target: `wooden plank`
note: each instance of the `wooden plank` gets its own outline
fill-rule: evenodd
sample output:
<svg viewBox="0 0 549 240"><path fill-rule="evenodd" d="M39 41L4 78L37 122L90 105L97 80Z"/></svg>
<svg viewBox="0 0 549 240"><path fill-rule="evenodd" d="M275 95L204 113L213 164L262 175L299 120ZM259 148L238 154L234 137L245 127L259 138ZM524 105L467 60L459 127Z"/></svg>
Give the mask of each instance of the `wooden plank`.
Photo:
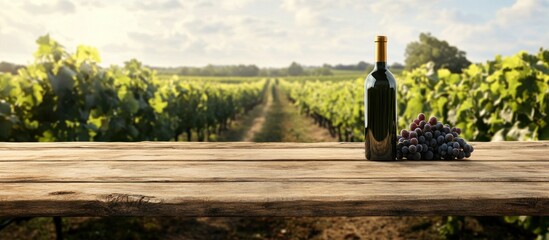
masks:
<svg viewBox="0 0 549 240"><path fill-rule="evenodd" d="M137 143L0 143L0 161L37 161L56 160L79 161L141 160L150 161L196 161L200 160L209 161L213 160L220 161L254 161L258 160L271 161L288 160L311 161L332 160L365 161L363 143L316 143L310 144L288 143L258 144L255 149L253 143L188 143L144 142L142 146ZM535 160L549 160L549 141L541 142L504 142L472 143L475 147L475 151L469 160L482 161Z"/></svg>
<svg viewBox="0 0 549 240"><path fill-rule="evenodd" d="M232 148L241 149L271 149L314 148L364 148L364 142L333 142L311 143L298 143L290 142L268 143L236 142L39 142L0 142L0 150L4 150L27 148L40 149L57 148L70 148L113 149L137 149L141 148L152 149L228 149ZM512 141L504 141L500 142L471 142L472 145L489 148L494 149L519 149L528 148L532 149L545 148L549 148L549 141L524 141L520 142Z"/></svg>
<svg viewBox="0 0 549 240"><path fill-rule="evenodd" d="M364 150L360 149L344 148L322 148L318 149L314 148L290 149L263 149L153 149L142 148L130 149L80 149L76 148L48 149L40 150L29 148L33 151L23 150L11 150L3 152L0 161L35 161L54 160L91 161L118 160L171 161L196 161L201 160L208 161L217 160L215 161L278 160L323 160L346 159L364 160L364 157L360 158L359 156L364 155Z"/></svg>
<svg viewBox="0 0 549 240"><path fill-rule="evenodd" d="M1 184L3 188L0 192L0 216L206 216L358 216L381 215L549 215L549 192L546 184L517 182L516 183L480 182L475 184L454 182L426 183L402 183L357 181L355 182L317 182L313 183L255 182L187 183L16 183Z"/></svg>
<svg viewBox="0 0 549 240"><path fill-rule="evenodd" d="M401 161L385 162L365 161L363 143L329 143L315 144L279 143L128 143L0 143L0 216L176 216L344 216L391 215L549 215L549 146L549 142L473 143L476 150L472 159L456 161Z"/></svg>
<svg viewBox="0 0 549 240"><path fill-rule="evenodd" d="M233 148L238 149L274 149L309 148L363 148L365 143L349 142L333 142L311 143L291 143L287 142L271 143L237 142L148 142L143 142L38 142L0 142L0 150L18 149L31 147L35 149L68 148L72 149L77 148L100 149L136 149L140 148L153 149L229 149Z"/></svg>
<svg viewBox="0 0 549 240"><path fill-rule="evenodd" d="M549 161L528 162L520 161L512 162L468 161L436 161L422 162L416 161L384 162L362 161L279 161L275 162L249 161L206 161L184 162L170 161L166 162L140 161L129 162L124 161L80 162L53 161L49 162L0 162L0 183L19 182L119 182L123 183L140 182L224 182L232 181L253 182L278 181L284 182L301 181L354 181L358 179L399 182L433 182L450 181L473 182L513 182L517 181L544 182L549 182Z"/></svg>

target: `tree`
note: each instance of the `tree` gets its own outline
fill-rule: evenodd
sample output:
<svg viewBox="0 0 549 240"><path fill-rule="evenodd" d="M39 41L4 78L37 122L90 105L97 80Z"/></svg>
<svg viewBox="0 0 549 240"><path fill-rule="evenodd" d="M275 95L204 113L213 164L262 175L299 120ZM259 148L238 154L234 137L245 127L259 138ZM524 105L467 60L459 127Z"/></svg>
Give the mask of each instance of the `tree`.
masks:
<svg viewBox="0 0 549 240"><path fill-rule="evenodd" d="M321 67L319 67L314 69L312 72L313 75L326 76L334 75L333 74L330 68L325 66Z"/></svg>
<svg viewBox="0 0 549 240"><path fill-rule="evenodd" d="M292 62L288 69L288 75L293 76L297 76L302 75L304 74L304 70L302 66L299 64L295 62Z"/></svg>
<svg viewBox="0 0 549 240"><path fill-rule="evenodd" d="M416 68L426 63L431 61L435 63L435 69L444 68L448 68L451 72L460 73L462 69L468 67L471 63L466 57L466 53L458 49L457 47L449 45L447 41L442 41L427 33L421 33L419 37L419 42L412 42L407 45L405 52L405 61L406 69L409 70Z"/></svg>
<svg viewBox="0 0 549 240"><path fill-rule="evenodd" d="M406 67L402 64L397 62L394 62L390 67L391 70L402 70Z"/></svg>
<svg viewBox="0 0 549 240"><path fill-rule="evenodd" d="M357 70L359 70L363 71L367 69L369 65L369 64L363 61L360 61L357 65Z"/></svg>
<svg viewBox="0 0 549 240"><path fill-rule="evenodd" d="M15 74L17 74L18 69L22 68L24 66L6 62L0 62L0 72Z"/></svg>

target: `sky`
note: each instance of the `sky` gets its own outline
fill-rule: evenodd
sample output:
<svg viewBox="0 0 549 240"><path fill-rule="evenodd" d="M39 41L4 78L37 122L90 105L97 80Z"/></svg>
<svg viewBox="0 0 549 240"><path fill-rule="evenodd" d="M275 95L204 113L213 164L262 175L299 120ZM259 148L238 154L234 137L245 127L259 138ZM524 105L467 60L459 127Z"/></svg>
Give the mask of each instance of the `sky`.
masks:
<svg viewBox="0 0 549 240"><path fill-rule="evenodd" d="M469 60L479 63L494 58L495 54L512 55L523 49L534 54L540 47L549 48L549 0L464 0L460 1L440 0L427 1L413 0L378 0L374 1L356 0L177 0L144 1L134 0L30 0L24 1L0 0L0 60L23 64L31 63L37 47L35 41L40 35L49 34L73 53L78 45L94 46L99 50L103 65L120 64L132 58L136 58L146 64L154 66L192 66L242 64L255 64L261 67L277 67L288 66L293 60L305 65L338 64L349 64L361 61L373 62L374 36L379 35L388 35L388 61L403 63L406 44L418 40L420 32L427 32L465 51Z"/></svg>

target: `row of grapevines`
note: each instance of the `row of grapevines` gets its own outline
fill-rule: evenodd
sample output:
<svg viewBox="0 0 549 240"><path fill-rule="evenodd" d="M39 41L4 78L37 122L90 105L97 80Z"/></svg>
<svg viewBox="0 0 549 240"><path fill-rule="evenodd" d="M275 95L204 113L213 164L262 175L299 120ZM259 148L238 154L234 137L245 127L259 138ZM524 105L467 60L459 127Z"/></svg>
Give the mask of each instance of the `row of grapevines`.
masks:
<svg viewBox="0 0 549 240"><path fill-rule="evenodd" d="M470 140L484 141L495 140L524 140L549 139L549 51L541 49L535 56L522 51L514 56L505 57L497 56L495 60L480 64L472 64L460 74L452 73L445 68L434 72L432 63L404 73L397 78L398 91L397 95L399 124L400 129L404 128L421 112L439 117L444 121L463 129L463 136ZM329 82L292 80L284 80L280 83L290 97L305 112L311 115L321 124L327 127L344 141L364 141L363 130L364 123L363 106L364 102L363 97L364 92L363 79Z"/></svg>
<svg viewBox="0 0 549 240"><path fill-rule="evenodd" d="M315 122L324 127L328 128L333 136L337 136L340 141L361 141L364 139L362 131L364 127L363 104L363 96L364 92L362 79L337 81L332 82L322 81L280 80L280 87L285 91L290 99L304 112L308 115L314 118Z"/></svg>
<svg viewBox="0 0 549 240"><path fill-rule="evenodd" d="M80 45L75 54L70 54L58 43L47 36L37 39L39 47L35 54L35 61L19 71L18 75L0 74L0 141L129 141L178 140L185 135L189 141L194 132L199 136L193 139L204 140L211 133L226 129L229 123L236 115L246 112L262 101L267 81L260 80L235 84L189 81L175 77L168 79L159 79L154 71L144 67L136 60L127 61L123 67L113 66L104 69L98 65L100 58L96 49Z"/></svg>

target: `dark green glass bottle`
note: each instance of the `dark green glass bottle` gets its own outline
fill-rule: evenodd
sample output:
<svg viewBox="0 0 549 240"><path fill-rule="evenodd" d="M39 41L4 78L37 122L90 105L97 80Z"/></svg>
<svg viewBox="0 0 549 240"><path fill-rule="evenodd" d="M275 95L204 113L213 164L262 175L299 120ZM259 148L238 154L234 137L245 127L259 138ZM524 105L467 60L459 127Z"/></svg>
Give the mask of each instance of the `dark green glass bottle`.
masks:
<svg viewBox="0 0 549 240"><path fill-rule="evenodd" d="M396 160L396 139L397 125L396 102L396 81L393 75L389 70L387 66L387 38L384 36L377 36L375 42L375 66L372 72L366 77L365 82L364 110L365 116L365 151L366 159L371 160Z"/></svg>

